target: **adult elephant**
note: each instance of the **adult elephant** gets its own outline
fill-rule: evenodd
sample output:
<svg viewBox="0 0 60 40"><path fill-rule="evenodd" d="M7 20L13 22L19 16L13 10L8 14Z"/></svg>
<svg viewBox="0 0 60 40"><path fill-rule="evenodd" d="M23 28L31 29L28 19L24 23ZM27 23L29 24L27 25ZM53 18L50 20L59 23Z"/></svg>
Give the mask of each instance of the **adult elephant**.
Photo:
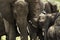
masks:
<svg viewBox="0 0 60 40"><path fill-rule="evenodd" d="M25 1L21 1L17 0L13 5L13 9L14 17L16 21L16 23L18 27L20 32L21 40L28 40L28 35L27 28L28 22L27 21L28 9L28 5Z"/></svg>
<svg viewBox="0 0 60 40"><path fill-rule="evenodd" d="M56 5L54 5L48 2L48 4L45 5L45 11L48 18L47 18L47 20L44 25L44 24L44 21L43 24L44 24L42 28L45 28L43 30L45 32L45 35L44 35L44 40L47 40L47 31L49 27L53 25L57 17L58 17L59 13L58 13L57 6ZM47 8L51 8L48 10ZM40 23L41 26L41 23ZM46 23L47 22L47 24ZM49 6L49 7L48 6ZM45 25L45 26L44 26Z"/></svg>
<svg viewBox="0 0 60 40"><path fill-rule="evenodd" d="M59 13L51 13L53 14L49 13L51 14L47 13L49 14L40 14L39 24L39 28L41 28L43 33L44 33L43 37L44 35L44 40L47 40L47 30L48 30L50 26L52 26L59 15Z"/></svg>
<svg viewBox="0 0 60 40"><path fill-rule="evenodd" d="M14 21L14 19L12 11L12 3L15 3L13 2L17 0L0 0L0 12L2 15L2 16L4 19L5 20L9 23L9 26L6 26L5 29L7 34L8 40L15 40L15 34L16 36L15 31L15 26L16 28Z"/></svg>
<svg viewBox="0 0 60 40"><path fill-rule="evenodd" d="M38 23L39 15L43 9L43 8L42 4L40 0L25 0L28 4L28 9L29 11L27 19L28 23L29 34L30 36L30 40L38 40L37 37L38 36L37 33L38 27ZM40 34L42 33L39 34L41 35L40 37L41 40L43 39L43 37L41 38L42 35ZM40 32L43 32L41 30L40 30Z"/></svg>
<svg viewBox="0 0 60 40"><path fill-rule="evenodd" d="M44 40L45 39L46 40L46 35L44 36L44 39L42 34L42 29L43 29L43 27L46 29L44 30L45 33L45 35L49 27L50 26L53 25L56 17L56 13L54 13L52 12L54 10L56 11L55 9L52 10L52 8L51 7L53 7L54 8L52 4L48 3L47 6L45 5L46 8L45 9L47 9L47 7L48 7L49 10L45 10L46 14L44 14L42 13L43 15L46 15L46 16L43 16L41 15L41 11L40 10L41 8L40 9L41 5L39 4L40 1L39 0L36 1L36 0L34 1L34 0L26 0L29 6L28 7L29 8L29 14L28 14L28 23L29 23L30 36L31 40L33 39L33 40L37 40L37 33L39 37L41 40ZM41 20L41 19L44 19L44 21ZM40 17L39 15L41 15ZM42 21L41 23L40 21ZM47 11L49 11L47 12ZM52 17L52 16L54 16ZM47 17L49 17L47 18ZM41 18L39 19L39 18ZM45 20L45 19L47 19ZM43 25L43 24L45 24ZM51 5L52 5L52 6ZM39 20L40 20L40 21ZM46 21L47 20L47 21ZM51 22L52 22L52 23ZM50 23L51 23L51 24ZM41 25L42 24L42 25ZM44 27L45 26L45 27ZM46 27L47 26L47 27Z"/></svg>
<svg viewBox="0 0 60 40"><path fill-rule="evenodd" d="M20 29L22 37L21 40L28 40L27 35L27 31L26 27L27 25L27 21L26 16L27 18L27 11L28 13L27 8L28 10L27 5L25 2L21 2L17 0L0 0L0 14L1 12L3 19L4 17L4 20L8 22L9 26L6 26L5 29L8 36L8 40L15 40L16 35L15 31L16 33L16 22L17 24ZM16 10L16 12L17 18L14 18L14 14L13 10L15 10ZM14 9L13 8L13 3L14 5ZM18 5L19 5L19 6L18 7ZM18 16L18 14L19 14L19 15Z"/></svg>
<svg viewBox="0 0 60 40"><path fill-rule="evenodd" d="M60 32L60 14L55 21L54 25L49 28L47 34L47 36L48 40L60 40L60 34L59 36Z"/></svg>

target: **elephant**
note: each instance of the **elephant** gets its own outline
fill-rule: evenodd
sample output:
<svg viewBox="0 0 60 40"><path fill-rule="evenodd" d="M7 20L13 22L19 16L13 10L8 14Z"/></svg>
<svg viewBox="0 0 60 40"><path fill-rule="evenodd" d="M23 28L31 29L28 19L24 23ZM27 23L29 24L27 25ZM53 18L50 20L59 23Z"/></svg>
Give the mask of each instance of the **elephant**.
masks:
<svg viewBox="0 0 60 40"><path fill-rule="evenodd" d="M49 28L47 34L47 39L50 40L60 40L60 14L55 21L54 25Z"/></svg>
<svg viewBox="0 0 60 40"><path fill-rule="evenodd" d="M39 18L39 22L38 23L39 23L38 32L40 32L39 35L41 32L39 31L42 30L42 33L45 33L40 35L40 36L43 35L43 37L44 39L43 40L47 40L47 31L51 25L52 26L59 15L59 13L45 13L45 14L41 13L40 16L39 16L40 18ZM41 28L41 29L40 28ZM40 30L39 29L40 29Z"/></svg>
<svg viewBox="0 0 60 40"><path fill-rule="evenodd" d="M51 11L49 14L47 11L47 15L49 18L48 25L47 23L48 29L46 26L47 30L46 31L48 30L50 26L54 25L55 20L56 20L59 15L59 11L57 10L57 6L56 5L52 5L51 3L51 9L50 7ZM47 37L47 32L46 33L46 39L44 40L48 40ZM48 19L47 18L47 20L48 20Z"/></svg>
<svg viewBox="0 0 60 40"><path fill-rule="evenodd" d="M38 40L37 37L38 35L39 37L37 30L38 32L38 23L39 15L43 9L43 6L41 0L25 0L28 4L28 9L29 11L27 19L28 23L29 34L30 36L30 40ZM40 37L41 40L44 38L42 37L42 38ZM42 36L41 33L39 34ZM41 30L40 29L40 31L41 31Z"/></svg>
<svg viewBox="0 0 60 40"><path fill-rule="evenodd" d="M8 40L15 40L15 37L16 37L16 28L17 28L16 23L20 29L21 34L20 34L22 37L21 40L28 40L27 35L29 35L27 34L27 29L26 29L26 26L27 26L27 20L26 17L27 17L27 13L28 13L27 3L26 2L21 2L17 0L0 0L0 12L1 12L4 21L5 20L6 22L8 22L8 26L5 27L6 33L7 33ZM17 16L14 15L16 14ZM6 24L5 22L4 24ZM15 11L15 10L17 10ZM16 13L15 13L16 12Z"/></svg>
<svg viewBox="0 0 60 40"><path fill-rule="evenodd" d="M48 30L49 28L50 26L51 28L52 24L53 26L55 21L59 15L59 11L57 10L57 6L52 4L49 4L51 5L50 8L51 12L47 12L47 16L49 17L49 19L48 23L49 23L47 31ZM50 6L46 4L47 5L46 8L45 6L46 10L44 11L47 11L47 7L48 6ZM48 40L47 37L47 32L46 33L46 40Z"/></svg>
<svg viewBox="0 0 60 40"><path fill-rule="evenodd" d="M12 2L13 4L15 0L0 0L0 13L1 13L3 18L9 23L9 27L5 26L7 27L5 27L7 31L8 29L8 32L6 31L8 38L8 40L15 40L15 35L14 31L15 33L14 29L15 30L14 26L15 28L14 17L13 19L12 8Z"/></svg>
<svg viewBox="0 0 60 40"><path fill-rule="evenodd" d="M6 40L8 40L8 35L7 34L8 30L4 28L10 25L3 19L3 18L0 12L0 40L1 40L1 36L6 35ZM16 36L20 36L19 35L17 31L17 28L16 30ZM5 23L5 24L4 25L4 23ZM6 33L6 31L7 31L7 32Z"/></svg>
<svg viewBox="0 0 60 40"><path fill-rule="evenodd" d="M58 15L57 12L58 14L59 10L57 10L57 5L56 4L52 4L49 2L45 4L45 9L46 13L54 15L54 18L50 19L50 21L50 25L48 26L52 26L54 23L54 22ZM48 9L49 7L50 11ZM51 18L53 16L49 17Z"/></svg>
<svg viewBox="0 0 60 40"><path fill-rule="evenodd" d="M17 26L18 26L20 32L21 40L28 40L28 35L27 28L28 22L27 21L28 9L28 4L24 1L20 1L18 0L14 3L13 8L14 18L15 18Z"/></svg>
<svg viewBox="0 0 60 40"><path fill-rule="evenodd" d="M40 19L39 24L42 29L42 30L45 34L44 34L44 40L47 40L47 31L51 25L52 26L54 23L57 17L59 16L59 13L56 11L54 13L52 12L52 13L45 13L46 16L44 17L42 15L40 15L40 18L44 19L45 18L46 19L45 22L43 20ZM42 21L41 23L40 21ZM42 16L42 17L41 16ZM43 18L42 17L43 17ZM40 33L41 33L41 32Z"/></svg>
<svg viewBox="0 0 60 40"><path fill-rule="evenodd" d="M36 40L37 39L37 34L39 36L39 39L44 40L45 39L46 40L46 38L44 38L46 35L43 37L43 35L42 35L42 29L45 24L45 27L44 26L45 30L44 29L45 35L49 27L54 24L54 22L57 17L56 15L57 14L57 9L55 8L55 5L52 5L49 1L45 6L45 9L44 10L46 12L46 14L43 14L47 16L43 17L45 19L46 18L45 22L42 21L42 22L40 22L41 20L39 18L42 16L39 16L41 14L40 7L41 7L41 5L39 5L39 3L38 0L37 1L34 1L34 0L26 0L27 3L28 3L28 8L29 8L29 14L28 14L28 17L27 20L29 24L30 36L31 39L30 40L34 39L33 40ZM42 23L43 22L44 25L41 25ZM53 7L51 8L51 7ZM35 9L35 8L37 8ZM37 9L39 9L37 10ZM53 10L55 10L53 11ZM49 17L47 18L47 17ZM46 27L46 26L48 26ZM37 6L37 7L36 6ZM40 6L40 7L39 7ZM52 9L53 8L53 9ZM54 8L55 8L55 9ZM56 12L55 11L56 11ZM39 19L39 20L38 19ZM39 20L40 20L40 21ZM47 21L46 21L47 20Z"/></svg>

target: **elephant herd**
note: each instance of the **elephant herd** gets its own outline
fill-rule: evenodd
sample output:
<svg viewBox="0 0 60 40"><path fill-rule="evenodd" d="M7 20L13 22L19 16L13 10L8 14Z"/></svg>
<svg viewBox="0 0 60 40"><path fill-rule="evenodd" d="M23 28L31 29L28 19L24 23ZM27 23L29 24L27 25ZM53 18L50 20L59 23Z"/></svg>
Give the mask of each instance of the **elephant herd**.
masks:
<svg viewBox="0 0 60 40"><path fill-rule="evenodd" d="M21 38L21 40L28 40L28 34L30 36L30 40L60 40L60 14L58 9L57 11L57 5L52 4L49 2L45 3L45 4L40 1L42 0L23 0L25 1L17 0L0 0L0 39L2 35L6 35L6 40L17 40L15 38L18 36L22 37ZM19 29L17 29L18 26Z"/></svg>

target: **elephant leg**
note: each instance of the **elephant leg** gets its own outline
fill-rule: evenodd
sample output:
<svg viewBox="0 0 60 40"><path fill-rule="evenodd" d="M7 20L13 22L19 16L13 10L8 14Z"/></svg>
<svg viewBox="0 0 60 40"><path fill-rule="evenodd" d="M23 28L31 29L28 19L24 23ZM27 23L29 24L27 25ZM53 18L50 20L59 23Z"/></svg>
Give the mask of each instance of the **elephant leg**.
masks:
<svg viewBox="0 0 60 40"><path fill-rule="evenodd" d="M35 28L31 25L29 24L28 26L29 30L30 40L37 40L37 28Z"/></svg>
<svg viewBox="0 0 60 40"><path fill-rule="evenodd" d="M42 33L42 27L40 30L38 27L37 34L38 35L40 40L44 40L44 37Z"/></svg>
<svg viewBox="0 0 60 40"><path fill-rule="evenodd" d="M35 31L34 34L32 31L30 34L30 40L37 40L37 36Z"/></svg>
<svg viewBox="0 0 60 40"><path fill-rule="evenodd" d="M8 20L7 23L8 21L8 25L5 21L6 25L5 23L5 28L7 35L7 40L15 40L16 36L15 32L16 28L15 30L16 25L15 27L15 23L11 23L15 21L13 21L9 22Z"/></svg>
<svg viewBox="0 0 60 40"><path fill-rule="evenodd" d="M9 34L9 40L17 40L15 39L16 37L15 30L13 26L11 26L12 24L11 25L10 23L10 28L8 36Z"/></svg>
<svg viewBox="0 0 60 40"><path fill-rule="evenodd" d="M6 39L9 40L15 40L16 35L15 32L16 28L15 30L16 27L14 22L13 25L11 22L13 21L10 22L5 19L3 19L4 21L6 33L7 38L6 36Z"/></svg>
<svg viewBox="0 0 60 40"><path fill-rule="evenodd" d="M4 7L4 8L1 8L2 10L0 10L2 14L2 17L8 21L9 25L8 27L7 26L5 30L7 29L8 31L9 40L15 40L15 24L14 24L14 17L13 17L13 12L12 12L12 9L10 4L9 1L7 1L5 2L5 1L2 1L3 3L0 4L5 5L1 7ZM5 6L6 5L6 6ZM4 12L3 12L4 11Z"/></svg>

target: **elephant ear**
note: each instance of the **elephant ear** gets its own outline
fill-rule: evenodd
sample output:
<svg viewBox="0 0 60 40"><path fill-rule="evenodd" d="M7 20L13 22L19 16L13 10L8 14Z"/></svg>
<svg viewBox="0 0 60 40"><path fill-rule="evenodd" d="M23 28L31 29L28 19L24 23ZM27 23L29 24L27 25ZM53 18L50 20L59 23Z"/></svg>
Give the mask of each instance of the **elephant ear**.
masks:
<svg viewBox="0 0 60 40"><path fill-rule="evenodd" d="M45 10L47 13L51 13L51 3L49 2L48 1L45 5Z"/></svg>

